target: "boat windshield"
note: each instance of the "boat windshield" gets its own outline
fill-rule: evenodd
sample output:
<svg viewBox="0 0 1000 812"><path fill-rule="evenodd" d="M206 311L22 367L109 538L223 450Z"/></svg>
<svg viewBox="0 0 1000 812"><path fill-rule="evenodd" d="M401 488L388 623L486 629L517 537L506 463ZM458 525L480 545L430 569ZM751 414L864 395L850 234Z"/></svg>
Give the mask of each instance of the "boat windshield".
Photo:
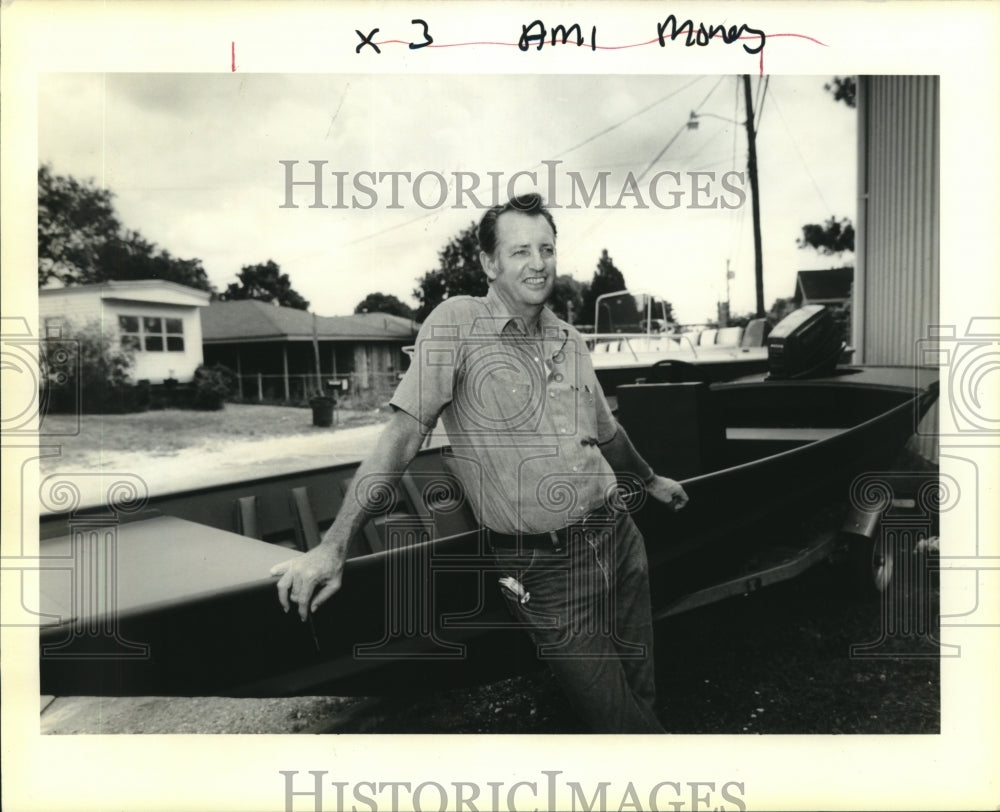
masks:
<svg viewBox="0 0 1000 812"><path fill-rule="evenodd" d="M665 301L646 293L634 294L626 290L600 295L595 302L594 324L596 333L638 333L649 334L663 332L668 329L668 313Z"/></svg>

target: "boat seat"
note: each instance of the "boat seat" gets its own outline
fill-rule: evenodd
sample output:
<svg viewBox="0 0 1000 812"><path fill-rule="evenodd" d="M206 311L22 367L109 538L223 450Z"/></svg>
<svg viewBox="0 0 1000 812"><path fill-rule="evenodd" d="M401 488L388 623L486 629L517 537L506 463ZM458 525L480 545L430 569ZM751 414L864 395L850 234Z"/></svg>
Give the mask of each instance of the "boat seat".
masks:
<svg viewBox="0 0 1000 812"><path fill-rule="evenodd" d="M648 381L636 380L636 383L658 383L709 382L706 374L703 369L692 363L678 359L663 359L653 364L650 370Z"/></svg>
<svg viewBox="0 0 1000 812"><path fill-rule="evenodd" d="M263 536L260 527L257 496L253 495L236 498L234 503L235 513L234 521L235 531L239 534L252 539L262 540Z"/></svg>
<svg viewBox="0 0 1000 812"><path fill-rule="evenodd" d="M299 486L291 489L288 493L289 507L292 517L296 548L305 553L320 544L320 536L317 522L309 498L306 486Z"/></svg>
<svg viewBox="0 0 1000 812"><path fill-rule="evenodd" d="M743 334L740 344L741 348L763 347L765 344L765 340L769 331L766 318L752 319L748 324Z"/></svg>
<svg viewBox="0 0 1000 812"><path fill-rule="evenodd" d="M399 544L401 540L408 540L412 543L420 537L429 538L432 533L432 521L425 516L420 516L416 510L395 510L390 513L375 516L363 524L361 531L352 538L348 550L348 558L373 553L383 552L389 547ZM346 496L353 480L342 480L339 484L342 497Z"/></svg>
<svg viewBox="0 0 1000 812"><path fill-rule="evenodd" d="M698 336L697 343L698 346L711 346L715 344L718 331L717 329L707 329L701 331Z"/></svg>
<svg viewBox="0 0 1000 812"><path fill-rule="evenodd" d="M715 341L716 346L732 347L734 348L739 346L743 335L743 328L738 326L719 329Z"/></svg>
<svg viewBox="0 0 1000 812"><path fill-rule="evenodd" d="M722 458L726 436L717 405L707 384L700 382L619 385L617 389L618 419L639 452L658 474L679 480L701 475L717 468Z"/></svg>
<svg viewBox="0 0 1000 812"><path fill-rule="evenodd" d="M477 521L462 487L456 477L445 469L440 453L415 457L401 480L402 488L418 514L430 520L433 524L436 539L464 533L478 526Z"/></svg>

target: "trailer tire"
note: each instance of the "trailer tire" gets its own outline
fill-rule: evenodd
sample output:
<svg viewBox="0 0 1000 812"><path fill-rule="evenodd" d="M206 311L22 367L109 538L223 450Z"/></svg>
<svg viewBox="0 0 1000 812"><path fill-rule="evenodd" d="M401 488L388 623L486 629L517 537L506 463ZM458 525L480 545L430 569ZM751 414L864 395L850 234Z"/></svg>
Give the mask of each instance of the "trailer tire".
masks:
<svg viewBox="0 0 1000 812"><path fill-rule="evenodd" d="M849 556L852 581L857 592L864 597L874 597L885 593L891 585L895 567L894 555L891 549L884 543L883 534L879 532L873 536L853 535L849 537Z"/></svg>

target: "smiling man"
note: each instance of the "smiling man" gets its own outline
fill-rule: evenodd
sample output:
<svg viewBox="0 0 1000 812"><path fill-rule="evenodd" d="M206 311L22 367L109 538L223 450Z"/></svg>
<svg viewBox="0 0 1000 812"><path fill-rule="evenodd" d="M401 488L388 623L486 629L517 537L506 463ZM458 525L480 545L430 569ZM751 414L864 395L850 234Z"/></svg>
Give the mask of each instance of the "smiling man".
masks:
<svg viewBox="0 0 1000 812"><path fill-rule="evenodd" d="M393 415L370 457L359 468L355 481L395 483L440 417L452 448L446 463L464 487L501 575L498 585L512 614L527 630L581 717L594 732L662 732L654 710L653 637L644 541L627 511L618 478L679 510L688 500L680 484L653 473L615 420L595 376L586 345L579 333L545 307L556 278L556 226L540 197L530 193L488 210L479 225L480 261L491 285L485 298L454 296L437 307L420 328L413 361L392 399ZM339 589L348 542L375 510L353 489L319 546L305 555L275 567L279 599L286 610L295 602L303 619Z"/></svg>

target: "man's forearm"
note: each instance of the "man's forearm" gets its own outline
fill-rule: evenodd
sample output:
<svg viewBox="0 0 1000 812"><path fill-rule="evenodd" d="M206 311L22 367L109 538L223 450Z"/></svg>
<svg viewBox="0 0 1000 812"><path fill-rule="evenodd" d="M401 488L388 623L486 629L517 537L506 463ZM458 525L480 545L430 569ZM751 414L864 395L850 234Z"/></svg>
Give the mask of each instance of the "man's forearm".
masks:
<svg viewBox="0 0 1000 812"><path fill-rule="evenodd" d="M667 505L670 510L676 511L681 509L690 501L684 489L678 482L657 474L635 449L624 429L619 424L617 433L609 442L599 446L608 463L616 472L633 474L641 480L647 493L655 499Z"/></svg>
<svg viewBox="0 0 1000 812"><path fill-rule="evenodd" d="M371 455L360 465L346 492L343 502L334 522L324 535L321 544L332 552L340 562L344 560L349 542L367 520L378 512L372 507L380 502L378 495L392 490L419 449L425 435L413 418L396 412L391 421L382 432Z"/></svg>
<svg viewBox="0 0 1000 812"><path fill-rule="evenodd" d="M615 472L631 473L640 478L643 482L647 482L655 473L650 465L646 462L635 448L623 427L619 425L616 433L613 438L606 443L599 445L599 449L609 464Z"/></svg>

